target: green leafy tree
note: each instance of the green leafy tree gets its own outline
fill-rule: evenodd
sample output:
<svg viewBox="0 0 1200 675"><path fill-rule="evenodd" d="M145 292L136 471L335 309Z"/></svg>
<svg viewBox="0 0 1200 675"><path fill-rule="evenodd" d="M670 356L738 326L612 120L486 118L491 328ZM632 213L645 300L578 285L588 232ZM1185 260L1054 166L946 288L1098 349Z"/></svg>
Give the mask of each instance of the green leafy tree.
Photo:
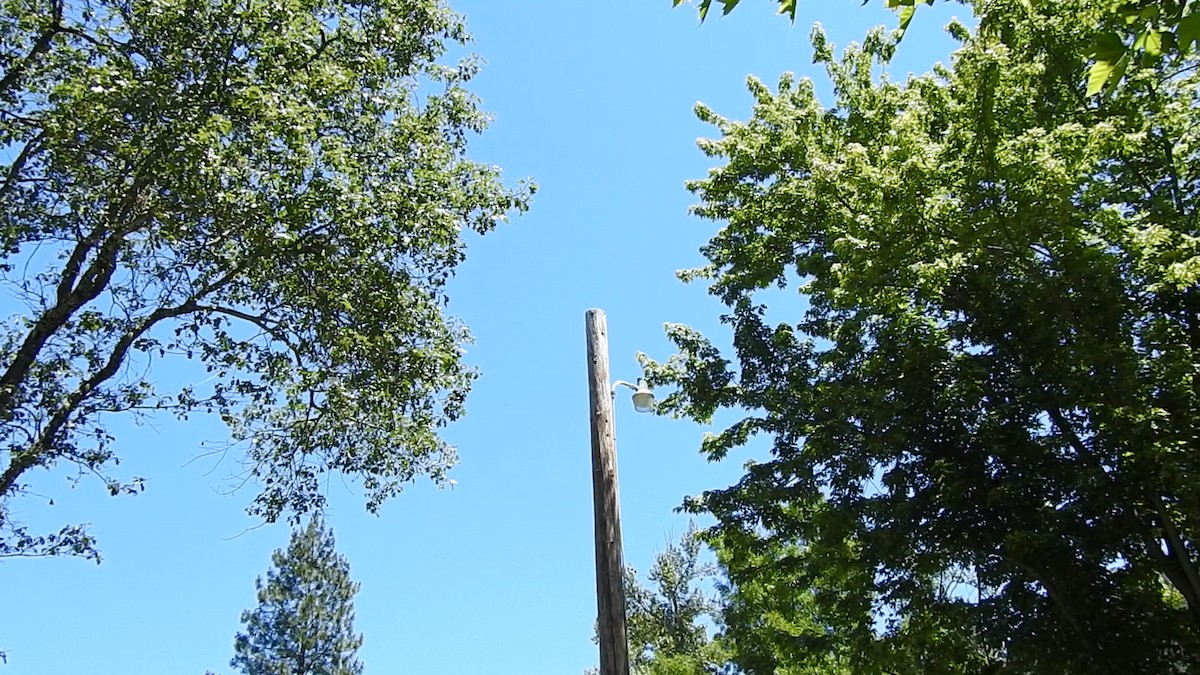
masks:
<svg viewBox="0 0 1200 675"><path fill-rule="evenodd" d="M694 528L690 528L678 541L669 542L664 550L657 554L645 577L650 585L643 585L632 568L627 570L626 583L627 627L632 669L648 675L665 675L706 672L706 666L717 665L719 658L716 647L708 637L704 621L712 618L717 607L702 587L714 574L714 569L700 560L701 542Z"/></svg>
<svg viewBox="0 0 1200 675"><path fill-rule="evenodd" d="M699 675L715 671L725 665L720 646L709 638L705 623L715 618L717 605L703 587L716 573L713 567L702 562L700 558L702 543L693 525L678 541L670 541L664 550L658 553L646 575L647 584L643 584L634 568L626 568L624 580L626 604L626 618L631 670L639 675Z"/></svg>
<svg viewBox="0 0 1200 675"><path fill-rule="evenodd" d="M0 282L20 312L0 326L0 556L71 554L97 557L95 543L80 525L49 534L31 533L11 516L13 500L34 493L33 476L47 468L101 479L113 495L141 491L142 479L112 474L123 453L111 429L116 416L213 414L227 423L249 479L262 488L249 511L270 520L320 506L320 476L333 471L360 480L372 511L418 474L441 480L455 457L437 430L460 415L473 373L460 360L466 329L445 314L445 283L464 256L463 227L486 233L510 211L525 209L530 190L504 188L496 168L465 159L467 137L487 123L466 86L478 67L473 59L443 64L445 50L469 39L461 19L436 0L1 0L0 9L0 202ZM191 359L194 384L174 385L154 374L165 361Z"/></svg>
<svg viewBox="0 0 1200 675"><path fill-rule="evenodd" d="M964 43L950 65L900 83L873 77L895 51L895 38L877 30L838 59L818 30L813 45L835 86L835 105L822 107L810 82L785 76L775 91L751 78L755 107L751 120L737 123L699 105L697 114L721 132L700 147L725 163L689 186L702 200L695 212L724 224L703 250L710 264L681 276L710 281L710 291L727 305L735 357L686 326L667 326L679 353L664 363L645 362L652 384L678 386L661 409L707 423L720 408L745 412L741 420L704 441L703 452L718 460L757 435L771 439L771 453L731 488L707 492L686 504L719 519L712 535L738 589L759 593L786 584L812 593L788 619L828 629L828 636L779 647L798 666L836 657L854 672L1193 673L1200 662L1200 140L1200 74L1193 56L1182 69L1157 61L1131 71L1125 85L1100 107L1083 86L1086 50L1108 10L1108 3L1077 0L1039 4L1039 17L1018 11L1019 1L991 0L985 5L1003 19L973 34L960 24L949 28ZM773 286L795 288L806 303L795 318L764 305L761 292Z"/></svg>
<svg viewBox="0 0 1200 675"><path fill-rule="evenodd" d="M1200 43L1200 4L1192 0L1112 0L1101 25L1109 27L1093 40L1084 52L1092 58L1092 65L1088 72L1088 94L1109 93L1121 82L1131 65L1138 62L1147 65L1159 59L1186 56ZM907 29L919 4L933 5L933 0L884 0L887 7L897 12L901 32ZM1052 4L1047 0L1022 0L1021 4L1003 3L979 16L986 23L991 15L1019 11L1037 15L1042 4ZM795 22L798 0L777 0L779 13L788 15ZM714 0L699 0L697 7L701 21L705 20ZM730 13L742 0L720 0L723 15ZM673 7L683 4L688 0L673 0Z"/></svg>
<svg viewBox="0 0 1200 675"><path fill-rule="evenodd" d="M336 552L333 533L319 519L313 518L305 529L294 532L287 550L276 550L272 556L273 568L268 571L266 581L256 580L258 607L243 612L241 619L245 629L236 636L235 655L229 664L246 675L361 675L363 668L356 655L364 639L354 632L353 598L360 586L350 580L348 561Z"/></svg>
<svg viewBox="0 0 1200 675"><path fill-rule="evenodd" d="M798 548L794 545L756 545L753 551L728 541L715 543L721 574L719 582L719 611L716 617L721 629L718 639L725 656L740 672L749 675L850 675L848 649L837 637L837 627L821 622L814 600L814 588L800 583L789 561Z"/></svg>

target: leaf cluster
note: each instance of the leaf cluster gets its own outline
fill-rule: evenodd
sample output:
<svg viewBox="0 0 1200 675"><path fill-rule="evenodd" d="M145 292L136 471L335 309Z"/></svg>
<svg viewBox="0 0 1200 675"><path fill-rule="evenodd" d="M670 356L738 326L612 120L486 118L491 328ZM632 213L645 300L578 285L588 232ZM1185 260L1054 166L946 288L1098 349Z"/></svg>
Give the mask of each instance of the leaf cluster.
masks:
<svg viewBox="0 0 1200 675"><path fill-rule="evenodd" d="M1146 65L1162 58L1176 59L1187 56L1200 41L1200 6L1188 0L1109 0L1106 14L1099 24L1109 28L1093 41L1085 53L1093 60L1087 78L1089 95L1103 93L1108 96L1122 81L1134 61ZM933 0L885 0L886 7L895 11L899 20L898 30L902 33L909 27L918 4L933 5ZM986 22L991 14L1018 11L1036 14L1036 7L1046 0L1022 0L1019 4L1001 3L980 13L981 19ZM798 4L797 0L777 0L779 14L787 14L794 23ZM701 0L697 4L699 19L704 22L714 0ZM729 14L741 0L721 0L723 14ZM685 0L673 0L673 6L684 4Z"/></svg>

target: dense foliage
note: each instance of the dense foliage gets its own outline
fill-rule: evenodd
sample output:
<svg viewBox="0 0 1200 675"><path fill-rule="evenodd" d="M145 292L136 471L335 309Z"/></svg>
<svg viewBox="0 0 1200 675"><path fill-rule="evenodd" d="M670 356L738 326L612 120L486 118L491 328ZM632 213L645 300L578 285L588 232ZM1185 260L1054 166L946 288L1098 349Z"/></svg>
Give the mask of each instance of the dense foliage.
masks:
<svg viewBox="0 0 1200 675"><path fill-rule="evenodd" d="M901 83L872 77L894 52L896 38L877 31L837 58L818 30L812 42L836 89L834 106L822 106L810 81L784 76L775 91L751 79L755 109L749 122L730 121L699 105L698 114L721 132L700 146L725 164L689 186L701 198L696 213L725 224L703 250L710 264L683 277L710 280L710 290L727 305L735 355L727 357L703 335L682 325L668 326L679 353L664 363L645 363L653 384L679 386L661 409L707 422L719 408L744 412L745 418L704 441L703 452L718 460L756 436L771 439L771 457L750 467L739 483L688 502L719 519L710 533L750 620L773 621L753 650L795 668L831 663L855 672L1192 673L1200 662L1200 88L1197 59L1177 56L1130 68L1125 85L1103 104L1085 94L1086 49L1107 27L1109 4L1088 0L1036 3L1033 15L1017 0L980 0L993 18L973 33L960 24L949 28L964 43L949 66ZM764 307L762 292L773 286L796 289L805 303L793 319L789 305ZM812 595L787 601L768 595L783 589Z"/></svg>
<svg viewBox="0 0 1200 675"><path fill-rule="evenodd" d="M813 589L799 585L796 570L787 563L799 548L794 544L756 542L753 547L738 546L732 541L717 544L720 572L718 609L714 617L721 627L718 642L726 659L737 667L732 671L752 675L850 675L855 672L848 667L849 658L837 635L838 627L822 622L815 606Z"/></svg>
<svg viewBox="0 0 1200 675"><path fill-rule="evenodd" d="M460 414L473 373L459 360L465 329L444 314L444 284L464 255L462 227L486 233L509 211L525 209L528 189L506 190L495 168L464 159L467 138L487 122L465 87L477 69L473 60L441 64L446 48L469 39L462 21L438 0L1 0L0 9L0 213L0 279L15 315L0 326L0 555L97 554L92 539L77 525L49 535L32 533L12 519L14 499L34 493L33 475L52 466L80 476L98 475L112 494L140 491L141 480L110 473L125 453L112 433L115 416L212 413L228 424L248 479L262 488L250 511L270 520L321 505L320 475L333 471L360 479L372 510L417 474L440 478L455 457L437 429ZM191 359L199 367L163 371L164 364Z"/></svg>
<svg viewBox="0 0 1200 675"><path fill-rule="evenodd" d="M1107 4L1108 19L1118 18L1118 24L1094 37L1086 52L1094 60L1088 72L1088 94L1094 94L1104 90L1109 92L1119 84L1133 63L1148 65L1165 56L1172 57L1189 54L1200 42L1200 3L1187 0L1114 0ZM986 22L996 15L1015 11L1026 12L1036 16L1036 5L1048 0L1022 0L1021 4L1003 3L976 4L977 15ZM933 4L933 0L885 0L886 7L897 11L900 31L906 30L912 20L918 5ZM779 14L787 14L794 22L799 2L795 0L777 0ZM706 19L714 0L699 0L697 8L701 22ZM723 14L727 14L740 4L741 0L720 0ZM673 7L684 3L688 0L673 0Z"/></svg>
<svg viewBox="0 0 1200 675"><path fill-rule="evenodd" d="M258 606L243 613L241 619L245 629L236 636L235 655L229 664L246 675L361 675L363 668L356 655L363 639L354 632L353 598L360 586L350 580L348 562L336 552L333 534L320 520L313 519L305 529L295 531L286 551L278 550L272 554L273 568L268 571L266 581L256 580Z"/></svg>

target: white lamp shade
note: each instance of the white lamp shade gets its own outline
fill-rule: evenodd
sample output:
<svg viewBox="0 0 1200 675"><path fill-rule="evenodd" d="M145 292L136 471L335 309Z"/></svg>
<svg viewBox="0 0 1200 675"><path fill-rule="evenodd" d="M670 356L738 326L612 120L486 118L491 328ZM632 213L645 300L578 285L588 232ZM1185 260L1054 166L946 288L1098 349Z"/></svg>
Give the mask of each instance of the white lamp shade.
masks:
<svg viewBox="0 0 1200 675"><path fill-rule="evenodd" d="M639 378L636 391L632 395L633 405L636 412L643 413L653 412L656 404L654 396L644 379Z"/></svg>

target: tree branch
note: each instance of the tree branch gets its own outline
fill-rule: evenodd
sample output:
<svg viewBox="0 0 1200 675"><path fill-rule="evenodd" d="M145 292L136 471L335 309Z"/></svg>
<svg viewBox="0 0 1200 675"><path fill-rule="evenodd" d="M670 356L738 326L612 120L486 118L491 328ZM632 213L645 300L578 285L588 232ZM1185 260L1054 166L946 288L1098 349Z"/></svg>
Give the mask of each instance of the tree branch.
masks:
<svg viewBox="0 0 1200 675"><path fill-rule="evenodd" d="M11 88L15 86L33 62L49 51L54 37L65 31L62 24L63 14L63 0L53 0L52 5L50 25L44 29L28 55L18 63L13 66L0 80L0 96L5 96Z"/></svg>
<svg viewBox="0 0 1200 675"><path fill-rule="evenodd" d="M44 131L40 132L25 144L18 156L10 166L3 183L0 187L0 200L2 200L17 182L20 174L23 170L28 161L39 149L40 144L45 135Z"/></svg>
<svg viewBox="0 0 1200 675"><path fill-rule="evenodd" d="M117 343L104 366L83 382L66 399L44 426L37 440L24 451L14 452L9 465L0 476L0 498L7 496L23 473L42 461L77 408L96 389L116 374L134 342L160 321L195 311L195 305L189 301L176 307L159 309L147 316L136 326L125 333Z"/></svg>
<svg viewBox="0 0 1200 675"><path fill-rule="evenodd" d="M26 378L31 367L51 336L63 326L75 312L99 296L110 280L116 268L118 254L125 235L144 221L145 217L136 219L129 225L110 233L101 245L91 263L76 284L76 276L88 254L106 231L100 226L90 235L78 243L62 273L55 305L43 312L27 335L0 379L0 418L8 417L14 403L18 386Z"/></svg>
<svg viewBox="0 0 1200 675"><path fill-rule="evenodd" d="M1200 627L1200 575L1172 519L1165 509L1161 497L1158 497L1154 509L1165 536L1168 555L1161 558L1162 563L1173 562L1177 568L1173 570L1162 564L1164 573L1185 598L1195 623Z"/></svg>
<svg viewBox="0 0 1200 675"><path fill-rule="evenodd" d="M264 316L249 313L227 307L219 306L197 305L196 310L200 312L208 312L221 314L246 321L261 329L272 338L286 346L296 358L298 364L302 361L299 349L279 327L268 322Z"/></svg>

